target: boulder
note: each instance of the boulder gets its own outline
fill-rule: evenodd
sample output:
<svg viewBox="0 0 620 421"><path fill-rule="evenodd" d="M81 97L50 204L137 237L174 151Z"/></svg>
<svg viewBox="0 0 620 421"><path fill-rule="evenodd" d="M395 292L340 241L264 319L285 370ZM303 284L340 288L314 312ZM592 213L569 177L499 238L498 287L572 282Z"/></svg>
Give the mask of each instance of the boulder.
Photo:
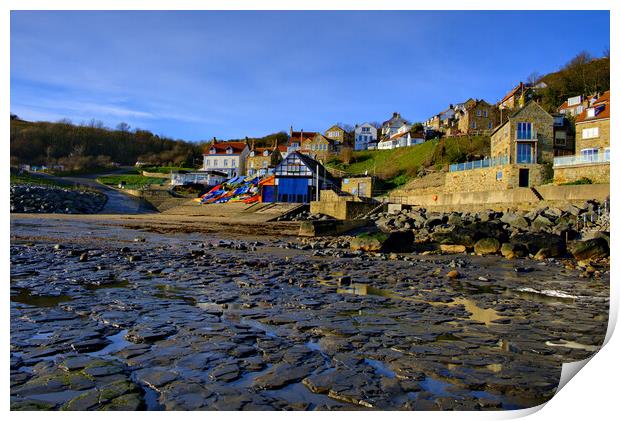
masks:
<svg viewBox="0 0 620 421"><path fill-rule="evenodd" d="M466 247L464 245L442 244L440 246L440 250L444 253L462 253L466 251Z"/></svg>
<svg viewBox="0 0 620 421"><path fill-rule="evenodd" d="M529 254L535 255L540 249L544 248L548 249L549 257L559 257L565 254L566 248L565 242L560 236L548 233L541 232L539 233L535 233L517 234L510 239L510 243L515 247L521 247L526 249Z"/></svg>
<svg viewBox="0 0 620 421"><path fill-rule="evenodd" d="M469 248L474 246L477 241L483 238L495 238L501 241L507 237L507 233L502 229L501 224L495 221L478 222L467 225L453 227L435 231L431 236L432 240L442 244L463 245Z"/></svg>
<svg viewBox="0 0 620 421"><path fill-rule="evenodd" d="M570 247L570 252L575 259L579 260L603 258L608 257L610 252L608 244L604 238L598 237L587 240L574 242Z"/></svg>
<svg viewBox="0 0 620 421"><path fill-rule="evenodd" d="M508 212L501 217L500 221L514 228L523 229L527 229L529 226L529 222L522 216L516 213L512 212Z"/></svg>
<svg viewBox="0 0 620 421"><path fill-rule="evenodd" d="M532 221L531 225L531 229L534 231L544 231L546 232L550 230L553 226L553 222L549 219L543 215L539 215Z"/></svg>
<svg viewBox="0 0 620 421"><path fill-rule="evenodd" d="M474 246L474 250L476 254L484 255L489 254L495 254L500 250L501 244L496 238L484 238L477 241Z"/></svg>
<svg viewBox="0 0 620 421"><path fill-rule="evenodd" d="M381 232L370 234L363 234L352 239L350 243L350 248L354 251L358 250L367 251L394 252L404 252L412 250L415 238L413 232L410 230L404 230L388 233Z"/></svg>

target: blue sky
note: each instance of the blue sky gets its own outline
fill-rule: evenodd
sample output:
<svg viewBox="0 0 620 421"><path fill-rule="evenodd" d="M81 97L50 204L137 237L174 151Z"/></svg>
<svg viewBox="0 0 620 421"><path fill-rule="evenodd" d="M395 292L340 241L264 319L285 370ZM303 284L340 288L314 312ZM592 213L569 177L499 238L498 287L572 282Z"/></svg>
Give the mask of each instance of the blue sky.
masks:
<svg viewBox="0 0 620 421"><path fill-rule="evenodd" d="M336 122L351 124L388 119L394 110L411 121L422 121L448 106L471 97L496 102L513 86L533 72L544 73L556 70L583 49L598 57L610 46L609 12L566 11L502 12L398 12L376 11L279 12L189 11L185 12L15 11L11 13L11 111L24 119L55 121L66 117L77 123L95 118L111 128L122 122L166 136L187 140L222 139L258 136L290 128L323 131Z"/></svg>

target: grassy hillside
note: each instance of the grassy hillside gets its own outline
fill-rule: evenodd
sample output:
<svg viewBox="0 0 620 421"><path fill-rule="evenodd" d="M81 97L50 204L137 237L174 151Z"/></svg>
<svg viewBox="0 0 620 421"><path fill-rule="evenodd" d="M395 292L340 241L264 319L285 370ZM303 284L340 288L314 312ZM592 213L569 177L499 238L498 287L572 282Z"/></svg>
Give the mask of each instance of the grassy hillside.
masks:
<svg viewBox="0 0 620 421"><path fill-rule="evenodd" d="M478 159L489 155L490 145L490 140L488 136L449 138L431 140L419 145L388 150L360 151L353 153L350 163L346 164L337 158L326 163L327 167L353 174L362 174L366 172L379 178L384 181L386 190L400 186L415 178L421 168L428 168L436 170L443 170L449 163L461 162Z"/></svg>

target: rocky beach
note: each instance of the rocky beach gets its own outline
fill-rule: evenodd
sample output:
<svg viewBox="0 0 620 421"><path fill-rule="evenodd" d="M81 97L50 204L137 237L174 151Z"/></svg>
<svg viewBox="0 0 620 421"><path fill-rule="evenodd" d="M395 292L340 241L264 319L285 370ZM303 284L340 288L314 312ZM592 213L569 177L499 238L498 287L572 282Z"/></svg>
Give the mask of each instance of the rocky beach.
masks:
<svg viewBox="0 0 620 421"><path fill-rule="evenodd" d="M375 216L376 226L389 228L363 241L368 247L355 247L358 235L304 240L290 235L265 235L256 231L233 235L225 230L160 229L155 221L132 226L125 220L69 216L11 217L11 405L14 410L38 409L103 410L163 409L258 410L285 409L492 410L525 408L545 402L554 395L563 363L590 357L602 344L607 327L609 300L609 259L602 253L576 257L571 250L592 238L604 251L605 236L576 225L583 214L598 213L598 205L584 206L571 218L566 208L554 217L551 209L521 216L528 225L519 227L502 214L434 214L417 210ZM554 235L562 239L563 251L554 257L549 243L504 257L505 244L516 244L520 236ZM404 241L409 250L372 249L390 237ZM493 253L480 253L483 238L497 238ZM558 232L562 217L566 219L564 231ZM541 215L552 223L542 225Z"/></svg>

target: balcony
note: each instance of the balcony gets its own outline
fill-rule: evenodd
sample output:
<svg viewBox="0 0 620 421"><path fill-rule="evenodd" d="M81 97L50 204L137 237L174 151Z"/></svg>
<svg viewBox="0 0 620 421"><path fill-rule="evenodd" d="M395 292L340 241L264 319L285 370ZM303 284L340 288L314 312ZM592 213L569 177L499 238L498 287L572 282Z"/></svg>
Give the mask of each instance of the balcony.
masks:
<svg viewBox="0 0 620 421"><path fill-rule="evenodd" d="M536 128L531 130L516 130L515 133L515 137L517 141L528 141L537 142L537 132Z"/></svg>
<svg viewBox="0 0 620 421"><path fill-rule="evenodd" d="M554 168L571 166L588 165L604 163L610 163L610 155L609 151L605 151L607 152L587 155L566 156L554 158Z"/></svg>
<svg viewBox="0 0 620 421"><path fill-rule="evenodd" d="M482 168L486 168L500 165L504 165L508 164L508 156L501 156L503 157L490 158L481 160L464 162L465 163L459 163L451 164L449 168L450 172L462 171Z"/></svg>

